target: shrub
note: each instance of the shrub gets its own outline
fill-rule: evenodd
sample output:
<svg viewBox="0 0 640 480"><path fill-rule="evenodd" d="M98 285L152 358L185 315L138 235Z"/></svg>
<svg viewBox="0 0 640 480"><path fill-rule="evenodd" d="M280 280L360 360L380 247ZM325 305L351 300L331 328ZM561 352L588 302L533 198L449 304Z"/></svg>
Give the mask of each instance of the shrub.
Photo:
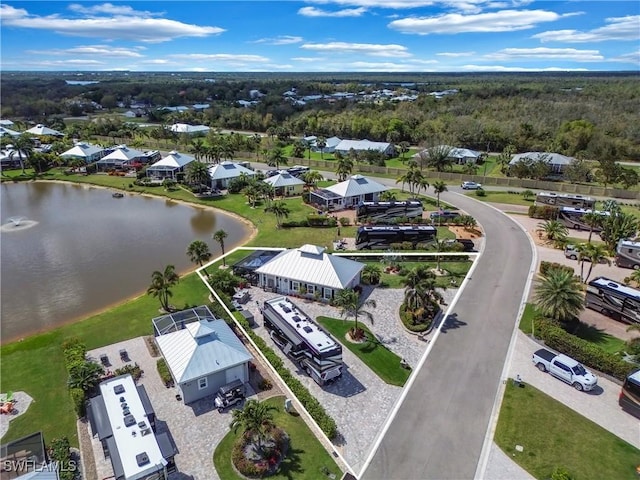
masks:
<svg viewBox="0 0 640 480"><path fill-rule="evenodd" d="M62 346L64 359L65 359L65 368L69 371L72 365L80 363L84 363L86 355L87 350L85 344L81 342L79 338L73 337L63 342Z"/></svg>
<svg viewBox="0 0 640 480"><path fill-rule="evenodd" d="M640 337L635 337L626 342L626 351L629 355L633 355L637 357L640 356Z"/></svg>
<svg viewBox="0 0 640 480"><path fill-rule="evenodd" d="M307 216L307 225L310 227L333 227L337 226L337 222L336 218L323 215L311 214Z"/></svg>
<svg viewBox="0 0 640 480"><path fill-rule="evenodd" d="M167 387L171 387L174 383L171 374L164 358L162 358L157 361L157 369L162 381Z"/></svg>
<svg viewBox="0 0 640 480"><path fill-rule="evenodd" d="M569 272L573 275L575 272L574 268L569 266L563 265L559 263L555 262L541 261L539 270L541 275L546 276L551 269L558 270L563 270Z"/></svg>
<svg viewBox="0 0 640 480"><path fill-rule="evenodd" d="M620 380L624 380L629 373L634 369L634 365L626 362L614 354L609 353L597 346L576 336L570 334L556 323L543 317L537 317L534 321L535 331L538 335L545 343L549 347L567 355L584 364L598 371L612 376Z"/></svg>
<svg viewBox="0 0 640 480"><path fill-rule="evenodd" d="M143 371L136 362L133 366L129 364L115 370L114 372L115 376L125 375L126 374L130 374L135 381L142 377Z"/></svg>
<svg viewBox="0 0 640 480"><path fill-rule="evenodd" d="M86 413L86 399L85 392L80 388L70 388L69 391L72 401L75 412L78 418L83 418Z"/></svg>
<svg viewBox="0 0 640 480"><path fill-rule="evenodd" d="M420 323L414 323L413 317L410 313L406 311L406 307L404 303L401 306L399 311L401 319L405 327L409 330L416 333L423 332L427 331L431 326L433 319L431 318L424 318L420 320Z"/></svg>
<svg viewBox="0 0 640 480"><path fill-rule="evenodd" d="M273 388L272 382L268 379L267 378L263 378L260 382L259 384L259 388L264 391L265 390L269 390Z"/></svg>
<svg viewBox="0 0 640 480"><path fill-rule="evenodd" d="M478 197L485 197L486 195L486 191L480 188L479 188L475 191L475 195Z"/></svg>
<svg viewBox="0 0 640 480"><path fill-rule="evenodd" d="M347 217L340 217L339 220L340 225L343 226L349 226L350 224L350 219Z"/></svg>
<svg viewBox="0 0 640 480"><path fill-rule="evenodd" d="M558 218L559 208L552 206L541 206L531 205L528 210L528 217L545 220L554 220Z"/></svg>
<svg viewBox="0 0 640 480"><path fill-rule="evenodd" d="M58 475L60 480L73 480L76 476L77 470L76 465L71 463L71 456L70 443L67 437L60 437L52 440L49 445L47 451L49 457L57 467Z"/></svg>

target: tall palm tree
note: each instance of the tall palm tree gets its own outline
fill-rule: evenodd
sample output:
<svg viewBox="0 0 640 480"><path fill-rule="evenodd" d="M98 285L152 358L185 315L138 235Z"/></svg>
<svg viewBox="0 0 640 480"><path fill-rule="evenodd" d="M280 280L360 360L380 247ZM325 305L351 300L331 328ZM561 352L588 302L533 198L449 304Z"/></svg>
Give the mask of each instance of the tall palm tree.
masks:
<svg viewBox="0 0 640 480"><path fill-rule="evenodd" d="M548 220L539 223L537 227L537 231L544 233L548 241L558 241L566 238L568 234L568 230L560 221L556 220Z"/></svg>
<svg viewBox="0 0 640 480"><path fill-rule="evenodd" d="M397 197L395 193L391 190L386 190L382 192L381 192L379 196L380 201L396 201Z"/></svg>
<svg viewBox="0 0 640 480"><path fill-rule="evenodd" d="M338 293L334 301L335 305L339 308L341 317L346 317L350 316L354 317L354 326L350 331L351 338L358 340L363 338L364 332L358 325L358 317L363 316L369 320L369 322L373 324L373 317L372 313L364 309L364 307L376 308L377 305L374 299L369 299L361 303L359 293L352 289L344 289Z"/></svg>
<svg viewBox="0 0 640 480"><path fill-rule="evenodd" d="M324 147L325 148L327 143L325 138L321 136L316 139L316 147L320 150L321 156L321 160L323 160Z"/></svg>
<svg viewBox="0 0 640 480"><path fill-rule="evenodd" d="M265 212L272 213L276 216L277 228L281 228L282 219L288 217L290 211L287 205L283 201L274 202L274 203L265 209Z"/></svg>
<svg viewBox="0 0 640 480"><path fill-rule="evenodd" d="M219 229L212 235L212 239L217 242L218 242L221 248L222 255L223 259L223 266L226 266L225 257L225 245L224 241L228 236L227 232L223 229Z"/></svg>
<svg viewBox="0 0 640 480"><path fill-rule="evenodd" d="M235 432L239 428L251 435L256 439L258 451L261 450L266 434L274 424L274 418L272 412L276 410L276 407L256 400L251 399L246 401L243 409L236 409L232 410L232 419L230 426Z"/></svg>
<svg viewBox="0 0 640 480"><path fill-rule="evenodd" d="M201 160L205 152L207 147L206 146L201 138L197 138L195 139L194 139L190 148L190 151L193 153L196 160Z"/></svg>
<svg viewBox="0 0 640 480"><path fill-rule="evenodd" d="M262 138L259 134L255 133L251 138L251 142L252 142L256 152L256 159L259 159L260 152L261 148L260 147L262 142Z"/></svg>
<svg viewBox="0 0 640 480"><path fill-rule="evenodd" d="M353 170L354 164L353 160L347 157L341 157L337 162L337 167L335 172L340 182L345 181L349 175L351 175Z"/></svg>
<svg viewBox="0 0 640 480"><path fill-rule="evenodd" d="M284 154L283 150L279 146L269 151L267 160L267 164L272 167L273 167L277 170L280 165L285 165L288 163L287 158Z"/></svg>
<svg viewBox="0 0 640 480"><path fill-rule="evenodd" d="M406 307L412 314L414 321L426 311L433 315L437 309L439 304L442 300L442 296L436 289L436 277L434 273L429 270L427 266L421 265L409 271L405 277L403 283L405 287L404 296L404 302Z"/></svg>
<svg viewBox="0 0 640 480"><path fill-rule="evenodd" d="M208 245L206 242L199 240L195 240L190 243L186 252L192 262L202 266L205 262L209 261L211 257L211 253Z"/></svg>
<svg viewBox="0 0 640 480"><path fill-rule="evenodd" d="M441 172L452 165L452 160L450 156L452 149L452 147L445 145L439 145L430 148L427 150L428 154L427 165L434 167L436 171Z"/></svg>
<svg viewBox="0 0 640 480"><path fill-rule="evenodd" d="M444 192L448 191L447 187L444 181L440 180L436 180L433 185L434 193L436 194L437 200L437 206L439 209L440 205L440 194Z"/></svg>
<svg viewBox="0 0 640 480"><path fill-rule="evenodd" d="M401 183L401 188L404 193L405 184L408 185L410 194L413 194L414 179L414 175L415 171L411 168L402 175L396 179L396 183Z"/></svg>
<svg viewBox="0 0 640 480"><path fill-rule="evenodd" d="M558 321L564 321L576 318L584 308L584 299L581 288L579 279L570 271L562 269L552 269L548 270L546 275L539 280L534 296L537 310L546 316Z"/></svg>
<svg viewBox="0 0 640 480"><path fill-rule="evenodd" d="M581 257L589 261L590 265L586 276L584 279L584 283L587 283L590 276L592 272L594 264L599 263L605 263L611 266L611 261L607 255L607 251L604 245L598 244L587 243L584 248L580 253Z"/></svg>
<svg viewBox="0 0 640 480"><path fill-rule="evenodd" d="M320 172L315 170L311 170L303 174L302 178L307 186L311 187L315 190L317 187L318 182L323 180L324 178Z"/></svg>
<svg viewBox="0 0 640 480"><path fill-rule="evenodd" d="M591 243L592 234L595 228L601 227L602 220L602 216L592 211L586 213L582 216L583 220L589 227L589 232L588 243Z"/></svg>
<svg viewBox="0 0 640 480"><path fill-rule="evenodd" d="M196 160L189 163L186 168L185 181L186 179L187 183L193 186L198 185L210 185L211 181L210 179L209 166L206 164L198 160Z"/></svg>
<svg viewBox="0 0 640 480"><path fill-rule="evenodd" d="M11 159L17 154L23 175L25 172L25 158L30 157L33 153L35 148L35 144L33 138L28 134L22 134L16 138L12 139L13 149L9 155Z"/></svg>
<svg viewBox="0 0 640 480"><path fill-rule="evenodd" d="M164 311L170 312L169 299L173 294L171 288L177 284L179 280L179 276L175 271L175 267L172 265L167 265L163 272L155 271L152 274L152 282L147 290L147 294L151 295L158 298Z"/></svg>

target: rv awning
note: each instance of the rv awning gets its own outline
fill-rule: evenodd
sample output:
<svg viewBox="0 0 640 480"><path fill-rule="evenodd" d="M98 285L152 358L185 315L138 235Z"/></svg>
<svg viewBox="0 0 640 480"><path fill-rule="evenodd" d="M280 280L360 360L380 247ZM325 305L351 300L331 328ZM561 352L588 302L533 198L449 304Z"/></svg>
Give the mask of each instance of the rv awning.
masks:
<svg viewBox="0 0 640 480"><path fill-rule="evenodd" d="M109 437L112 437L113 434L103 397L101 396L90 398L89 408L87 410L88 415L93 434L98 435L99 441Z"/></svg>

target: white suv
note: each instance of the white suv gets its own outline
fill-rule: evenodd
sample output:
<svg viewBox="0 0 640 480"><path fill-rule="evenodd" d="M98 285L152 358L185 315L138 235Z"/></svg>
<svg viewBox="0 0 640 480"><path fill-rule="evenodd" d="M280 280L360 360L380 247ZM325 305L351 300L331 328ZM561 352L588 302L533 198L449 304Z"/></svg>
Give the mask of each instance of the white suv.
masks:
<svg viewBox="0 0 640 480"><path fill-rule="evenodd" d="M481 189L482 185L478 183L469 181L465 181L461 183L461 188L465 190L470 189L470 190L474 190Z"/></svg>

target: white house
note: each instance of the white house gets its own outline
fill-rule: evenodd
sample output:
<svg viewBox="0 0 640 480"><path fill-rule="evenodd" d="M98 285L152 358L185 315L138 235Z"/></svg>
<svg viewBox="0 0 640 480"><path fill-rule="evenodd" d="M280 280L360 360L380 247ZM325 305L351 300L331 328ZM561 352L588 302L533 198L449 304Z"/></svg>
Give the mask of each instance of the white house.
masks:
<svg viewBox="0 0 640 480"><path fill-rule="evenodd" d="M45 126L41 124L36 125L36 126L29 129L24 132L27 133L38 136L55 136L62 137L65 135L58 131Z"/></svg>
<svg viewBox="0 0 640 480"><path fill-rule="evenodd" d="M5 127L14 125L14 122L8 119L0 119L0 126L4 126Z"/></svg>
<svg viewBox="0 0 640 480"><path fill-rule="evenodd" d="M285 171L280 171L277 175L264 179L264 182L275 187L275 194L279 196L285 196L298 195L302 193L305 182L302 180L292 175Z"/></svg>
<svg viewBox="0 0 640 480"><path fill-rule="evenodd" d="M171 151L169 154L147 168L146 172L147 176L156 179L164 179L168 178L175 179L177 174L184 171L185 167L190 163L196 159L193 156L179 153L175 151Z"/></svg>
<svg viewBox="0 0 640 480"><path fill-rule="evenodd" d="M325 248L307 244L298 248L285 250L280 253L255 271L259 276L259 286L284 294L299 293L303 291L310 295L315 295L317 291L323 299L331 299L342 290L356 287L360 282L360 274L365 265L346 258L325 253Z"/></svg>
<svg viewBox="0 0 640 480"><path fill-rule="evenodd" d="M135 164L136 163L143 163L146 158L146 153L136 149L129 148L125 145L120 145L112 149L114 150L104 156L96 162L96 166L99 171L104 171L114 169L121 169Z"/></svg>
<svg viewBox="0 0 640 480"><path fill-rule="evenodd" d="M181 134L182 133L192 135L204 135L210 131L210 127L203 125L191 125L183 123L176 123L169 127L170 131Z"/></svg>
<svg viewBox="0 0 640 480"><path fill-rule="evenodd" d="M513 156L509 163L509 166L513 166L521 161L525 161L529 160L533 162L536 162L540 160L545 161L551 168L551 173L556 174L562 174L567 166L574 162L575 158L556 153L546 152L525 152Z"/></svg>
<svg viewBox="0 0 640 480"><path fill-rule="evenodd" d="M396 154L395 148L393 144L386 142L374 142L366 139L364 140L342 140L334 147L334 151L346 155L352 150L357 152L362 151L367 151L371 150L379 152L390 157Z"/></svg>
<svg viewBox="0 0 640 480"><path fill-rule="evenodd" d="M22 134L21 133L14 130L7 128L3 126L0 126L0 137L7 135L12 137L16 137Z"/></svg>
<svg viewBox="0 0 640 480"><path fill-rule="evenodd" d="M378 201L380 193L389 189L389 188L373 180L358 174L352 176L343 182L331 186L324 189L319 189L310 193L310 202L317 205L325 208L338 210L354 206L363 201Z"/></svg>
<svg viewBox="0 0 640 480"><path fill-rule="evenodd" d="M99 146L89 144L82 142L78 142L70 149L60 154L60 157L67 159L72 159L77 158L81 159L87 163L90 163L99 160L105 156L105 149Z"/></svg>
<svg viewBox="0 0 640 480"><path fill-rule="evenodd" d="M210 167L209 170L212 188L217 189L226 189L230 181L241 176L243 174L251 177L257 174L256 172L236 163L228 161L224 161L220 163Z"/></svg>
<svg viewBox="0 0 640 480"><path fill-rule="evenodd" d="M325 139L325 145L321 150L317 144L318 136L308 136L303 138L303 141L310 145L312 151L316 152L329 153L334 153L336 147L342 140L338 137L335 136Z"/></svg>
<svg viewBox="0 0 640 480"><path fill-rule="evenodd" d="M224 320L216 319L206 306L201 306L153 319L158 347L166 362L175 384L180 391L185 405L215 393L220 387L238 379L245 383L249 381L249 363L253 357Z"/></svg>
<svg viewBox="0 0 640 480"><path fill-rule="evenodd" d="M459 148L446 145L440 145L433 147L437 150L449 152L447 159L455 164L462 165L471 163L475 164L483 153L465 148ZM427 158L429 157L429 149L425 149L412 156L414 159Z"/></svg>

